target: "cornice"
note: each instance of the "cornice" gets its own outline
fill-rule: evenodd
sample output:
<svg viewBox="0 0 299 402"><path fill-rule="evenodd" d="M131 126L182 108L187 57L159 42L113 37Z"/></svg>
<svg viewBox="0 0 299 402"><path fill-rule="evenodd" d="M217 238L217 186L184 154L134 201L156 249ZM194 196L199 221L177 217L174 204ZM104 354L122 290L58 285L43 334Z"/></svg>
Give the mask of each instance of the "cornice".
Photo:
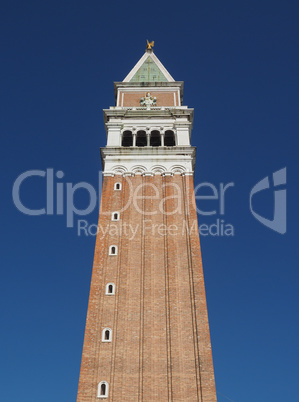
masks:
<svg viewBox="0 0 299 402"><path fill-rule="evenodd" d="M178 146L174 147L109 147L101 148L101 159L104 172L119 172L123 173L133 171L133 173L140 172L142 173L147 172L161 173L169 171L175 173L185 173L194 171L196 155L196 147L186 146Z"/></svg>
<svg viewBox="0 0 299 402"><path fill-rule="evenodd" d="M112 118L117 119L117 118L121 119L125 118L138 119L143 118L147 119L158 118L173 118L177 119L181 117L188 117L188 119L192 124L193 120L194 108L189 108L182 106L184 107L157 107L148 109L141 107L126 107L128 108L120 107L113 107L109 109L104 109L103 111L105 124Z"/></svg>

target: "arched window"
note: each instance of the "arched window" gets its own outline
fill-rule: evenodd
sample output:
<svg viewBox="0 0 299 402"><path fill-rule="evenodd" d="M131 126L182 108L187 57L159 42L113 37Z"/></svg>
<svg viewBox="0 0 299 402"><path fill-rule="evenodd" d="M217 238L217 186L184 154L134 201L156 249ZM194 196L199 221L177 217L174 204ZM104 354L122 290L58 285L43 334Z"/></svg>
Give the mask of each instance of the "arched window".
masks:
<svg viewBox="0 0 299 402"><path fill-rule="evenodd" d="M121 183L118 182L114 184L114 190L121 190Z"/></svg>
<svg viewBox="0 0 299 402"><path fill-rule="evenodd" d="M113 245L109 247L109 255L117 255L117 246Z"/></svg>
<svg viewBox="0 0 299 402"><path fill-rule="evenodd" d="M170 130L168 130L165 132L164 145L167 146L175 146L175 139L174 132Z"/></svg>
<svg viewBox="0 0 299 402"><path fill-rule="evenodd" d="M150 146L161 146L161 141L160 132L155 130L151 132L150 139Z"/></svg>
<svg viewBox="0 0 299 402"><path fill-rule="evenodd" d="M105 381L101 381L98 385L98 390L97 397L100 398L108 398L108 396L109 384Z"/></svg>
<svg viewBox="0 0 299 402"><path fill-rule="evenodd" d="M147 141L146 132L144 131L138 131L137 134L136 142L136 146L141 147L147 146Z"/></svg>
<svg viewBox="0 0 299 402"><path fill-rule="evenodd" d="M119 213L117 212L113 212L112 215L112 221L118 221L119 219Z"/></svg>
<svg viewBox="0 0 299 402"><path fill-rule="evenodd" d="M106 286L106 295L114 295L115 293L115 284L113 283L108 283Z"/></svg>
<svg viewBox="0 0 299 402"><path fill-rule="evenodd" d="M122 135L122 146L124 147L128 147L133 146L133 139L132 132L127 130L128 131L124 131Z"/></svg>
<svg viewBox="0 0 299 402"><path fill-rule="evenodd" d="M102 342L111 342L112 340L112 330L109 328L105 328L102 332Z"/></svg>

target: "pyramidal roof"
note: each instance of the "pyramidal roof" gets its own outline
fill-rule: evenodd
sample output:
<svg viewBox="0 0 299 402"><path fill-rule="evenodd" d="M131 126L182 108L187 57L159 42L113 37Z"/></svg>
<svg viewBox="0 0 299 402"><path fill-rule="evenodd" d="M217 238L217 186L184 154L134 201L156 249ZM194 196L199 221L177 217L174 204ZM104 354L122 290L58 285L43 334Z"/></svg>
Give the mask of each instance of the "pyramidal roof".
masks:
<svg viewBox="0 0 299 402"><path fill-rule="evenodd" d="M152 50L146 50L145 54L144 54L123 81L124 82L173 82L175 81L160 61L155 55Z"/></svg>

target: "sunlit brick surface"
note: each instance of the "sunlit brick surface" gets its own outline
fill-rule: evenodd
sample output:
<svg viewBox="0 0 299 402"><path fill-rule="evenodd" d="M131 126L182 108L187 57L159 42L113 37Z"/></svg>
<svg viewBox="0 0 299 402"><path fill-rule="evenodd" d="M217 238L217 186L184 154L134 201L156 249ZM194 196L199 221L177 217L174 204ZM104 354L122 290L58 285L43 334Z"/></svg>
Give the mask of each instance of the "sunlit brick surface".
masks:
<svg viewBox="0 0 299 402"><path fill-rule="evenodd" d="M157 106L179 106L179 101L177 91L167 92L162 92L151 90L150 92L151 96L156 97L157 101ZM136 107L140 106L140 101L141 97L145 97L148 91L130 92L128 93L124 92L119 98L119 106L130 107Z"/></svg>
<svg viewBox="0 0 299 402"><path fill-rule="evenodd" d="M94 259L77 402L99 401L97 387L99 382L107 381L109 385L108 401L216 401L216 395L202 264L197 224L197 216L194 208L193 177L176 174L172 176L156 176L123 177L119 175L104 178L99 225L103 228L111 228L104 237L101 231L97 237ZM112 328L112 343L103 343L101 334L104 327ZM116 283L115 296L105 296L105 285L110 282ZM118 256L108 256L109 245L118 245ZM111 220L111 211L120 211L120 220L116 222ZM122 191L114 191L114 182L122 182ZM139 196L134 205L131 198L134 193ZM134 230L121 231L126 224Z"/></svg>

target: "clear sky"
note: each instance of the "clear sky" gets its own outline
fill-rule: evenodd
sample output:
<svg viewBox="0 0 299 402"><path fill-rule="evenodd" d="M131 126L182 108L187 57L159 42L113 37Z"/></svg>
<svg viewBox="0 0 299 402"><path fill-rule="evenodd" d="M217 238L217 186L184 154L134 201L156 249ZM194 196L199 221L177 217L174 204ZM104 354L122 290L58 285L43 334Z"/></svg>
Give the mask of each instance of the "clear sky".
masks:
<svg viewBox="0 0 299 402"><path fill-rule="evenodd" d="M78 236L76 228L67 228L65 215L26 216L15 207L12 200L12 186L18 176L29 169L64 171L64 177L56 182L67 183L89 182L96 188L100 166L99 149L106 141L101 109L114 105L113 81L121 81L144 53L146 39L155 40L155 53L176 80L185 80L184 104L196 108L192 143L197 146L196 183L210 182L219 188L220 183L235 183L226 193L225 216L220 216L216 201L203 201L203 209L215 207L217 214L209 217L200 216L200 223L211 224L219 218L234 226L234 237L202 236L201 240L218 401L253 402L277 402L298 400L298 212L298 47L298 1L209 1L107 2L91 0L13 1L2 2L0 15L1 43L1 90L0 95L2 238L0 295L1 301L1 402L73 402L76 397L95 240L94 236ZM265 177L284 167L287 167L287 234L280 234L261 224L249 211L249 194L252 187ZM32 208L43 208L46 202L45 178L37 177L24 182L21 192L22 202ZM253 205L256 213L273 219L273 189L256 194ZM76 198L77 208L87 206L88 198L83 191ZM97 210L86 217L90 223L97 223Z"/></svg>

